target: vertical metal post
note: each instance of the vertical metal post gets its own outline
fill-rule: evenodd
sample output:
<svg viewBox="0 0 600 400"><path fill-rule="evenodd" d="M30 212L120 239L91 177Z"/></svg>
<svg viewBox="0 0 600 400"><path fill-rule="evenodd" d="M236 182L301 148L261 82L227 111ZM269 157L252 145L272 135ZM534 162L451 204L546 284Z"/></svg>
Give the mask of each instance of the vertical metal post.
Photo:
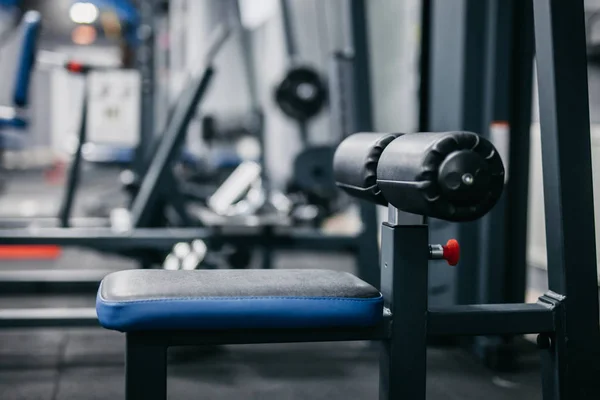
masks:
<svg viewBox="0 0 600 400"><path fill-rule="evenodd" d="M366 6L366 0L351 0L350 14L353 35L352 40L355 58L354 70L355 76L355 94L357 101L355 102L356 122L356 129L359 131L371 131L373 128L372 106L370 86L370 60L368 42L368 16Z"/></svg>
<svg viewBox="0 0 600 400"><path fill-rule="evenodd" d="M479 133L494 142L497 148L508 147L510 126L500 135L494 135L491 125L499 122L506 126L510 118L509 113L512 51L511 47L512 25L512 1L496 0L488 0L489 4L487 16L487 31L485 49L485 68L483 103L484 129ZM478 265L480 269L478 303L503 303L504 286L508 283L504 281L503 269L505 265L506 247L505 242L506 198L502 196L492 211L481 219L481 246Z"/></svg>
<svg viewBox="0 0 600 400"><path fill-rule="evenodd" d="M358 275L364 280L378 289L380 282L380 276L377 269L379 258L378 230L377 229L378 223L376 206L366 202L360 201L359 205L360 209L360 215L362 223L362 229L361 233L357 239L359 241L358 248L357 261Z"/></svg>
<svg viewBox="0 0 600 400"><path fill-rule="evenodd" d="M543 400L551 400L570 399L563 390L565 389L565 375L567 367L566 348L566 342L567 338L565 330L565 316L564 297L551 292L544 294L539 300L538 303L553 307L555 315L555 331L553 335L543 334L538 335L537 340L537 344L540 351L541 361L542 389Z"/></svg>
<svg viewBox="0 0 600 400"><path fill-rule="evenodd" d="M500 303L507 302L507 294L514 296L513 302L523 302L525 289L525 244L519 243L519 257L513 257L515 243L509 239L516 235L524 242L526 234L526 217L528 181L529 137L531 118L531 93L533 69L533 23L530 1L492 0L488 11L488 34L484 96L484 129L481 133L493 142L501 153L507 170L508 179L505 194L491 212L483 218L481 228L482 238L480 260L481 275L478 300L483 303ZM498 133L491 126L498 123L506 124L506 131ZM516 210L525 210L525 214L519 214L519 221L515 221ZM518 265L512 265L508 260L518 261ZM515 284L520 287L515 291L511 287Z"/></svg>
<svg viewBox="0 0 600 400"><path fill-rule="evenodd" d="M382 230L381 291L385 300L385 306L392 314L392 329L390 338L383 341L380 358L380 400L404 399L425 400L426 396L426 345L427 341L428 279L428 225L394 225L390 223L383 223Z"/></svg>
<svg viewBox="0 0 600 400"><path fill-rule="evenodd" d="M484 76L483 62L487 31L486 21L488 2L476 0L431 0L430 64L429 69L428 117L427 128L432 131L467 130L479 133L483 127L483 103L482 99ZM455 269L449 269L435 265L430 266L430 303L440 305L448 305L454 303L466 304L474 302L477 296L479 248L479 226L478 222L455 224L431 218L430 223L431 240L435 242L444 242L450 238L457 238L468 251L461 255L461 261Z"/></svg>
<svg viewBox="0 0 600 400"><path fill-rule="evenodd" d="M356 127L356 131L368 132L373 130L373 119L372 119L369 65L368 36L367 38L368 26L366 4L366 0L351 0L350 9L350 15L352 30L352 39L355 60L354 65L354 82L355 94L354 109ZM359 202L361 218L363 229L359 239L359 247L357 263L360 277L374 286L379 288L379 274L376 267L379 257L379 251L377 239L378 224L377 219L377 210L375 205L363 201Z"/></svg>
<svg viewBox="0 0 600 400"><path fill-rule="evenodd" d="M539 94L539 108L542 142L542 155L549 289L565 296L564 328L565 346L562 355L566 361L564 373L555 375L554 379L560 379L558 399L600 399L599 365L600 350L599 317L592 172L590 136L584 9L584 0L534 0L535 37Z"/></svg>
<svg viewBox="0 0 600 400"><path fill-rule="evenodd" d="M171 50L169 46L165 46L161 38L169 34L169 0L155 0L153 25L155 40L153 40L154 50L153 58L154 68L154 116L153 120L155 135L151 137L148 144L145 144L146 148L146 153L151 155L151 147L158 134L166 126L170 111L169 78L164 72L169 69L169 57Z"/></svg>
<svg viewBox="0 0 600 400"><path fill-rule="evenodd" d="M189 89L183 92L181 101L172 116L163 138L157 148L152 161L143 177L138 193L131 206L131 218L133 227L149 227L157 209L157 205L161 200L161 187L171 173L170 167L177 156L185 137L186 129L197 108L190 105L198 105L209 87L214 71L212 67L208 66L200 78L195 78Z"/></svg>
<svg viewBox="0 0 600 400"><path fill-rule="evenodd" d="M148 159L150 148L156 133L155 118L155 87L156 81L155 72L155 38L156 34L154 13L155 13L155 0L139 0L139 11L140 23L137 34L139 41L138 47L136 50L136 63L140 76L141 85L140 124L140 131L139 142L136 150L134 170L140 177L145 173L145 161Z"/></svg>
<svg viewBox="0 0 600 400"><path fill-rule="evenodd" d="M354 118L354 100L354 56L352 51L337 51L333 56L331 61L329 77L329 103L332 133L335 135L336 139L340 142L348 135L356 132Z"/></svg>
<svg viewBox="0 0 600 400"><path fill-rule="evenodd" d="M431 22L432 18L432 0L422 0L421 15L420 57L419 64L420 75L419 90L419 121L418 126L419 132L429 132L429 114L430 76L431 34L432 26Z"/></svg>
<svg viewBox="0 0 600 400"><path fill-rule="evenodd" d="M139 25L137 29L136 35L139 42L135 51L135 64L140 76L140 124L139 141L135 153L132 169L138 177L144 176L146 172L147 163L152 152L152 148L156 142L155 111L156 104L155 95L156 73L155 60L155 39L156 33L154 15L155 0L137 0L137 4L139 9ZM142 267L148 267L147 263L142 263Z"/></svg>
<svg viewBox="0 0 600 400"><path fill-rule="evenodd" d="M481 134L491 140L500 152L506 167L507 187L504 194L491 212L480 220L480 235L478 268L480 272L478 286L477 303L524 302L526 269L525 246L510 239L516 236L526 242L527 183L528 179L528 154L523 149L528 150L531 113L531 81L533 73L532 31L533 25L530 1L490 0L487 12L487 32L484 57L485 78L482 96L483 110L483 124ZM495 369L507 370L514 367L516 354L509 337L476 337L475 342L475 351L487 365ZM518 156L526 160L516 159L510 150L514 150ZM515 211L522 220L514 221ZM514 146L513 141L518 143L519 147Z"/></svg>
<svg viewBox="0 0 600 400"><path fill-rule="evenodd" d="M351 0L342 0L340 10L334 2L325 3L335 7L335 11L330 8L323 8L327 15L324 17L332 16L334 12L340 14L340 33L339 38L336 42L336 49L332 54L329 72L329 104L331 123L331 130L340 142L353 133L357 132L357 125L355 116L356 110L356 97L355 67L356 59L355 55Z"/></svg>
<svg viewBox="0 0 600 400"><path fill-rule="evenodd" d="M77 147L68 171L67 181L65 185L64 193L59 210L58 218L61 227L65 228L69 227L72 210L79 182L79 178L81 173L81 166L83 155L83 147L86 141L86 137L88 105L88 98L87 75L84 74L82 78L84 81L83 88L81 120L79 126Z"/></svg>
<svg viewBox="0 0 600 400"><path fill-rule="evenodd" d="M295 33L294 26L292 22L291 7L290 0L280 0L280 6L283 24L283 31L286 51L290 65L293 65L298 62L299 57L298 52L298 48ZM304 147L309 146L309 133L307 121L301 120L297 120L298 131L300 136L301 142Z"/></svg>
<svg viewBox="0 0 600 400"><path fill-rule="evenodd" d="M484 70L481 66L485 56L486 22L489 3L484 1L472 0L467 0L465 6L465 19L463 45L464 46L462 76L463 105L462 110L462 129L480 133L484 130L483 115L483 100ZM456 298L459 304L467 304L472 302L476 299L479 274L478 264L480 251L479 240L480 235L478 222L471 222L458 224L458 239L469 251L462 254L460 263L457 267L456 292Z"/></svg>
<svg viewBox="0 0 600 400"><path fill-rule="evenodd" d="M285 46L287 55L291 62L294 62L297 55L297 44L295 38L294 25L293 27L289 0L280 0L280 7L282 16L283 26L283 30L285 41Z"/></svg>
<svg viewBox="0 0 600 400"><path fill-rule="evenodd" d="M527 244L527 228L529 177L530 137L532 105L534 37L533 32L533 6L531 0L513 2L517 5L513 8L514 14L512 44L513 52L511 94L509 123L511 128L508 159L503 161L509 165L509 179L505 192L508 211L506 230L506 245L509 250L505 262L505 280L511 283L505 289L504 302L511 303L520 303L525 301L526 282ZM511 176L510 170L515 171Z"/></svg>
<svg viewBox="0 0 600 400"><path fill-rule="evenodd" d="M129 333L126 339L126 375L125 379L126 391L126 400L166 400L167 396L167 347L155 344L145 344L141 335Z"/></svg>

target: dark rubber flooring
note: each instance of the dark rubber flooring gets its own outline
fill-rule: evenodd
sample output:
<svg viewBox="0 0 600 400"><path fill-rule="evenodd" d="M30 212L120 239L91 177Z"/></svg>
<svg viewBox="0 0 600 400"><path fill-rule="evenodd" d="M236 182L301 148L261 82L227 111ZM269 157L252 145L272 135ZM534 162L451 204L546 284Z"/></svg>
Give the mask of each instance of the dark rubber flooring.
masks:
<svg viewBox="0 0 600 400"><path fill-rule="evenodd" d="M212 349L192 349L171 354L168 385L169 399L377 399L377 351L363 341L333 344L303 344L234 346ZM0 398L4 400L23 399L123 399L123 339L121 335L93 329L68 331L51 330L2 332L0 352ZM537 372L529 369L519 374L500 377L487 371L459 350L433 349L429 351L428 399L540 399L537 381Z"/></svg>

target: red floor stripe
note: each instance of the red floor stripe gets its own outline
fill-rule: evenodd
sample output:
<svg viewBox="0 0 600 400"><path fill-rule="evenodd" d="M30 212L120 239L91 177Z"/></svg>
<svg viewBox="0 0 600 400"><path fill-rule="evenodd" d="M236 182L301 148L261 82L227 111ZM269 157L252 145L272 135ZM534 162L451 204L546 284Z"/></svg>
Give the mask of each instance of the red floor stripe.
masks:
<svg viewBox="0 0 600 400"><path fill-rule="evenodd" d="M61 249L59 246L49 245L0 245L0 259L55 259L59 257L61 253Z"/></svg>

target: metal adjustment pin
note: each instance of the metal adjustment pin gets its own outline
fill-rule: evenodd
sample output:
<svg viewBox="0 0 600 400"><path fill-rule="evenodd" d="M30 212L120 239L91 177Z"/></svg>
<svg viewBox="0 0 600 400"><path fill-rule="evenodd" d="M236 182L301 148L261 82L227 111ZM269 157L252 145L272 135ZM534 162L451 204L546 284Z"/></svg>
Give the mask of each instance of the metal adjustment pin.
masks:
<svg viewBox="0 0 600 400"><path fill-rule="evenodd" d="M443 259L447 261L449 265L453 266L457 265L460 257L460 247L458 243L455 239L450 239L446 245L436 244L429 244L429 258L432 260L438 260Z"/></svg>

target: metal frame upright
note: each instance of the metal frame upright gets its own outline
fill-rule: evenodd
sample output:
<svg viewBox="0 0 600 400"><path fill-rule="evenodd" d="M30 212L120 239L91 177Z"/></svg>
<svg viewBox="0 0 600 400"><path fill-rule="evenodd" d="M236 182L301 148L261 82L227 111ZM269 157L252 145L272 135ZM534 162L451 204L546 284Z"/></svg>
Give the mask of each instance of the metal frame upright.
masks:
<svg viewBox="0 0 600 400"><path fill-rule="evenodd" d="M482 127L481 134L491 140L500 148L505 147L503 156L506 161L508 170L505 192L498 204L479 224L478 280L476 301L480 303L520 303L525 301L526 283L526 249L529 166L529 136L531 116L533 63L533 21L531 1L489 0L487 4L487 27L484 57L485 65L483 94ZM475 337L474 350L488 366L497 369L514 369L518 357L513 337Z"/></svg>
<svg viewBox="0 0 600 400"><path fill-rule="evenodd" d="M591 148L584 11L584 0L534 0L535 35L541 136L549 289L564 296L562 336L557 335L550 340L551 347L545 355L546 367L544 374L544 395L551 393L562 399L600 399L599 367L600 351L600 338L592 172Z"/></svg>
<svg viewBox="0 0 600 400"><path fill-rule="evenodd" d="M136 66L139 72L141 85L140 108L140 134L139 143L136 150L136 156L134 162L134 171L140 175L144 174L144 168L146 164L156 132L155 119L155 110L156 106L155 91L156 80L155 49L156 36L155 15L158 0L138 0L139 22L137 37L139 41L136 51Z"/></svg>
<svg viewBox="0 0 600 400"><path fill-rule="evenodd" d="M352 36L351 40L354 53L353 71L354 79L354 114L352 118L355 132L368 132L373 130L373 124L369 66L368 33L368 18L366 6L366 0L350 0L350 12ZM376 287L380 286L380 275L377 268L379 257L379 246L377 240L379 226L378 223L376 206L360 200L359 205L362 224L362 231L359 238L357 263L361 278L370 283Z"/></svg>
<svg viewBox="0 0 600 400"><path fill-rule="evenodd" d="M497 0L482 1L472 0L441 1L433 0L423 8L423 60L421 68L424 81L421 108L421 128L426 131L455 129L474 131L493 141L502 152L508 167L508 177L505 193L494 210L479 222L455 224L434 220L430 222L432 239L437 240L451 236L457 237L468 251L463 254L460 265L453 271L437 266L432 267L430 278L430 300L433 305L523 302L525 298L528 176L533 64L533 22L531 1ZM482 337L474 339L474 352L489 366L495 369L511 369L517 360L511 337Z"/></svg>

